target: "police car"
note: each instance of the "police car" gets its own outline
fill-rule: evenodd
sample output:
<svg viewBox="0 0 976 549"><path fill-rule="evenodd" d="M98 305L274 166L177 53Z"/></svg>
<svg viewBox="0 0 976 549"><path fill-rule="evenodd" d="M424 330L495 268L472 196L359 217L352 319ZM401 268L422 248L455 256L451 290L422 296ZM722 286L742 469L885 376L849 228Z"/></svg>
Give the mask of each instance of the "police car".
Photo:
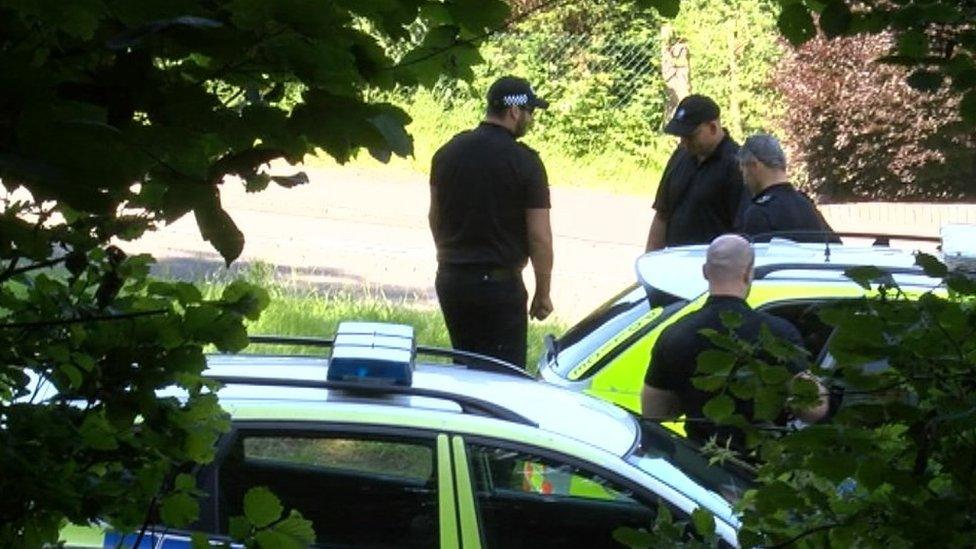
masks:
<svg viewBox="0 0 976 549"><path fill-rule="evenodd" d="M637 282L616 295L557 339L547 335L546 349L538 365L540 377L546 381L574 391L587 393L640 414L640 395L653 345L663 330L677 320L701 307L707 298L707 283L701 275L707 246L699 245L670 248L644 254L636 262ZM929 278L916 263L914 251L889 246L893 241L935 250L941 239L915 236L841 233L842 243L802 244L776 237L766 244L755 244L755 278L747 301L753 308L787 319L803 334L805 346L815 361L825 367L833 360L825 348L833 329L821 321L817 313L824 305L865 296L867 291L843 274L847 269L863 266L879 267L909 294L926 292L939 286L941 280ZM973 225L954 225L943 228L943 237L952 236L952 241L942 242L943 259L950 264L976 241Z"/></svg>
<svg viewBox="0 0 976 549"><path fill-rule="evenodd" d="M220 439L215 461L197 472L198 486L208 494L200 502L201 515L192 532L205 532L215 540L227 540L230 518L243 514L244 496L253 487L266 486L280 498L286 509L296 509L313 522L318 544L325 547L615 547L613 532L621 527L650 528L662 504L678 520L686 520L695 509L704 508L714 516L717 536L724 546L735 546L738 523L732 505L749 485L745 475L711 465L683 440L608 403L536 380L504 362L468 353L418 346L409 326L348 322L341 325L334 339L254 337L252 343L305 345L317 354L306 356L255 355L209 356L207 376L221 383L219 399L232 418L232 430ZM74 527L63 534L68 546L132 546L135 536ZM156 525L146 531L141 547L188 547L190 533Z"/></svg>

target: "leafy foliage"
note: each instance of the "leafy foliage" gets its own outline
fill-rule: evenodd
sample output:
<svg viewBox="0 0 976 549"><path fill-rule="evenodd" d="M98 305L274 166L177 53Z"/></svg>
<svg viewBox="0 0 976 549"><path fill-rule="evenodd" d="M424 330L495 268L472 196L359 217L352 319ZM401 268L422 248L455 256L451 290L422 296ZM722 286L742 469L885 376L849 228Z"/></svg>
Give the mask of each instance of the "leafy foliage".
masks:
<svg viewBox="0 0 976 549"><path fill-rule="evenodd" d="M876 62L898 44L893 33L832 38L817 37L791 52L780 65L775 83L785 102L782 125L794 152L792 158L806 175L805 185L809 191L827 201L868 200L920 200L953 201L976 196L972 182L976 174L976 142L971 126L960 118L959 110L961 99L959 93L943 83L938 73L913 71L910 67ZM939 78L929 89L917 90L912 86L930 78Z"/></svg>
<svg viewBox="0 0 976 549"><path fill-rule="evenodd" d="M455 133L471 127L484 115L484 93L493 79L508 72L526 77L552 105L546 112L538 113L526 141L540 152L554 185L591 185L602 180L604 186L635 192L652 193L659 175L676 144L675 138L664 134L666 91L661 69L663 24L672 25L674 40L684 41L690 50L692 90L713 95L723 108L724 122L736 138L760 129L769 129L777 115L778 96L767 86L772 70L782 53L775 24L774 6L764 0L750 0L734 3L686 0L674 20L665 19L675 12L679 2L611 2L604 0L557 3L510 27L507 32L488 40L480 51L486 62L475 68L473 83L442 82L430 90L406 87L389 96L392 103L401 105L413 115L417 144L417 168L427 169L432 152ZM523 1L526 10L545 3Z"/></svg>
<svg viewBox="0 0 976 549"><path fill-rule="evenodd" d="M751 451L759 458L758 485L742 499L743 527L739 538L744 546L873 546L909 547L923 545L968 546L976 542L976 519L971 512L976 504L976 332L976 283L948 271L937 259L920 253L918 263L932 276L944 276L945 287L919 295L907 295L889 279L878 284L878 273L865 268L849 275L876 290L876 297L830 306L821 312L821 319L836 329L828 348L837 364L814 370L842 400L832 419L800 430L765 430L745 421L740 426L747 432ZM697 380L710 379L720 364L739 364L704 412L717 423L729 423L731 417L720 403L726 390L753 401L758 415L769 417L790 408L804 408L816 401L816 389L810 381L785 385L781 376L768 377L770 364L757 359L754 346L728 338L722 350L700 361ZM778 383L782 394L764 405L761 386L750 394L738 385L743 377ZM768 338L760 344L768 354L795 352L788 345Z"/></svg>
<svg viewBox="0 0 976 549"><path fill-rule="evenodd" d="M248 345L244 321L257 319L270 300L266 292L246 282L231 283L217 299L204 299L192 285L149 280L147 256L127 257L123 243L192 212L201 234L230 263L241 253L246 240L220 203L222 184L242 184L255 193L273 182L288 187L308 181L304 176L270 177L261 167L277 158L295 163L319 149L343 163L363 147L380 160L413 152L406 113L391 104L367 101L366 91L429 81L442 75L466 77L479 58L469 40L502 23L509 9L503 2L404 0L390 2L241 0L199 1L92 0L64 3L0 0L0 231L0 448L0 546L37 546L56 541L60 523L106 519L118 530L131 531L151 519L184 526L195 520L197 491L182 473L213 458L214 441L229 425L210 384L202 378L205 345L232 353ZM288 537L306 539L300 518L289 516L269 526L247 517L271 546ZM418 26L426 30L415 43L409 33Z"/></svg>

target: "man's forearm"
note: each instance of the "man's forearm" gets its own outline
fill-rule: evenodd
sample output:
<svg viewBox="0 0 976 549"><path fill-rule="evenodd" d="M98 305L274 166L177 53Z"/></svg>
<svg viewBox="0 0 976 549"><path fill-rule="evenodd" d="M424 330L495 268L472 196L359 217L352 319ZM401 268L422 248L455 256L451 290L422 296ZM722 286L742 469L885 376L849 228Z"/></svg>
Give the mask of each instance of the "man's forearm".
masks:
<svg viewBox="0 0 976 549"><path fill-rule="evenodd" d="M645 249L645 251L652 251L664 248L666 239L666 220L659 214L655 214L652 220Z"/></svg>
<svg viewBox="0 0 976 549"><path fill-rule="evenodd" d="M544 295L549 295L551 284L551 277L553 266L553 253L551 241L549 242L530 242L530 258L535 276L536 286L536 293Z"/></svg>

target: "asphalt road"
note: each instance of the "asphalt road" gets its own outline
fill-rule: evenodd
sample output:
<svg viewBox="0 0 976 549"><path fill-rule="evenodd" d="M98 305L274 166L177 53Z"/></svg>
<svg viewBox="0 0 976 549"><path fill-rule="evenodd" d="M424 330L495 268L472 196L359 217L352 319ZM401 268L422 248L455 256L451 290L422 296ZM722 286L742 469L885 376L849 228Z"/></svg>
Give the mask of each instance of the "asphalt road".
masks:
<svg viewBox="0 0 976 549"><path fill-rule="evenodd" d="M291 283L406 300L433 307L436 303L432 286L435 270L435 254L426 219L429 201L426 175L382 166L375 168L343 167L306 169L311 183L287 190L272 184L264 193L246 194L240 182L230 181L222 185L222 202L246 236L244 252L232 270L260 261L276 266L279 277ZM634 280L634 262L643 249L652 214L651 198L615 195L585 189L552 188L555 265L553 277L554 315L566 322L574 322ZM976 223L976 204L906 204L862 203L821 206L821 210L837 231L938 235L943 223ZM137 242L121 243L126 252L150 251L160 260L155 272L190 279L227 275L221 259L200 236L192 215ZM532 269L526 269L526 282L532 289ZM285 168L274 171L283 174L298 170Z"/></svg>
<svg viewBox="0 0 976 549"><path fill-rule="evenodd" d="M278 276L290 282L409 300L432 306L436 304L432 286L435 269L435 256L426 218L429 200L425 175L389 168L345 168L306 169L311 183L287 190L272 184L266 191L248 195L239 182L231 181L222 186L222 203L246 236L243 254L232 270L259 260L277 267ZM552 189L555 265L553 279L554 314L567 323L575 321L634 280L634 261L642 251L651 215L650 200L577 189ZM155 272L188 279L221 276L227 273L218 255L201 238L191 215L136 242L121 243L126 252L151 252L160 260ZM526 281L532 291L532 271L526 268Z"/></svg>

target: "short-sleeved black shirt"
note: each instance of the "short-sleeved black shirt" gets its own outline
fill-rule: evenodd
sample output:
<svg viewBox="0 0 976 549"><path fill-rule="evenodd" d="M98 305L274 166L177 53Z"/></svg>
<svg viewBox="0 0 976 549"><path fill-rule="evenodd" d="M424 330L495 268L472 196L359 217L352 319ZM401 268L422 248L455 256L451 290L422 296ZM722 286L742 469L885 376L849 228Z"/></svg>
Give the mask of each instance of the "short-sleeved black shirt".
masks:
<svg viewBox="0 0 976 549"><path fill-rule="evenodd" d="M773 236L791 239L800 242L824 242L825 237L836 242L836 236L831 236L834 232L809 198L795 189L790 183L785 182L770 186L754 196L742 215L738 232L755 237L753 241L760 242L770 241ZM775 235L768 234L776 231Z"/></svg>
<svg viewBox="0 0 976 549"><path fill-rule="evenodd" d="M691 244L705 244L719 236L733 231L738 215L745 206L747 197L736 155L740 146L727 134L710 156L700 162L696 156L683 147L679 147L670 158L659 185L653 206L657 213L667 220L665 243L667 247Z"/></svg>
<svg viewBox="0 0 976 549"><path fill-rule="evenodd" d="M432 160L430 179L431 193L437 205L436 222L432 227L439 263L450 265L477 264L508 268L523 268L528 260L526 209L550 208L550 197L546 171L537 152L516 140L508 130L495 124L483 122L476 129L459 133L437 151Z"/></svg>
<svg viewBox="0 0 976 549"><path fill-rule="evenodd" d="M721 315L724 311L733 311L740 315L742 323L736 330L737 336L747 341L758 341L761 325L766 324L774 335L801 346L803 341L797 329L786 320L761 312L755 311L742 299L729 296L711 296L700 310L691 313L665 329L659 337L652 350L650 365L645 375L645 383L652 387L673 392L679 399L682 411L689 418L703 418L702 407L715 395L696 388L691 381L696 372L698 355L706 350L715 348L707 338L700 334L701 330L710 328L724 334L729 330L722 324ZM717 434L721 440L731 437L735 443L741 444L741 433L735 428L690 421L684 426L688 435L700 443ZM737 401L737 412L751 418L751 406L745 402ZM798 365L789 365L795 374L799 372Z"/></svg>

